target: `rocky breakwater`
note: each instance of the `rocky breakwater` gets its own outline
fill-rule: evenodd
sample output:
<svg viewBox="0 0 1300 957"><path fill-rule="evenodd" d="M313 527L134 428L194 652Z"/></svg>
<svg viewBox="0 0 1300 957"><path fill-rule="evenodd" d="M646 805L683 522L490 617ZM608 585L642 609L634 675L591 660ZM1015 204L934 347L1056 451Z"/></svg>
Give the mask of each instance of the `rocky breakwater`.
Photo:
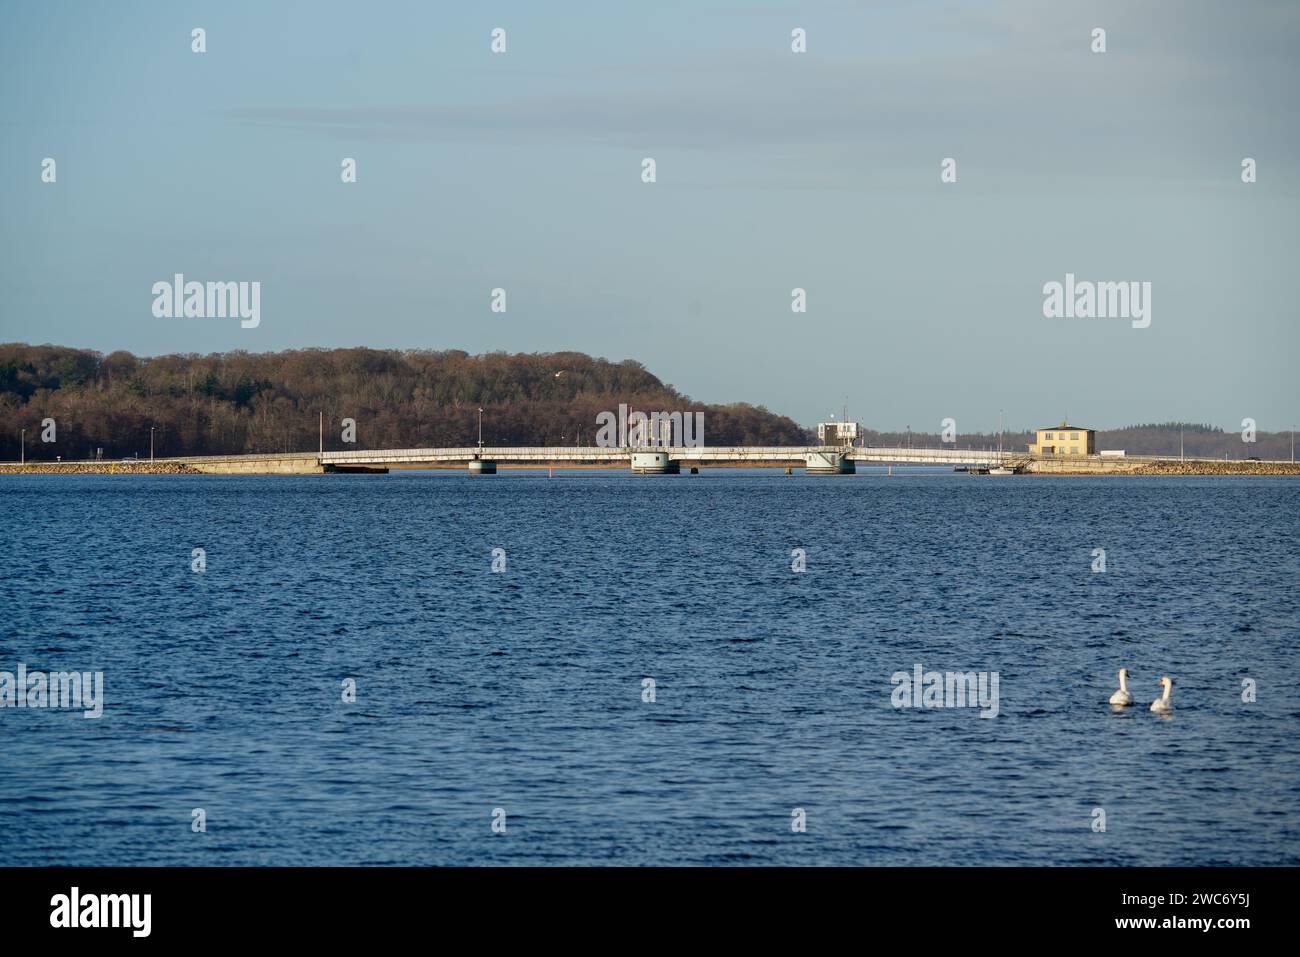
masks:
<svg viewBox="0 0 1300 957"><path fill-rule="evenodd" d="M1300 463L1252 461L1222 461L1218 462L1207 460L1191 461L1163 460L1141 465L1131 470L1128 474L1143 475L1300 475Z"/></svg>
<svg viewBox="0 0 1300 957"><path fill-rule="evenodd" d="M36 461L23 464L13 463L0 463L0 474L201 474L199 470L185 464L161 461L151 463L147 461L117 462L58 462Z"/></svg>

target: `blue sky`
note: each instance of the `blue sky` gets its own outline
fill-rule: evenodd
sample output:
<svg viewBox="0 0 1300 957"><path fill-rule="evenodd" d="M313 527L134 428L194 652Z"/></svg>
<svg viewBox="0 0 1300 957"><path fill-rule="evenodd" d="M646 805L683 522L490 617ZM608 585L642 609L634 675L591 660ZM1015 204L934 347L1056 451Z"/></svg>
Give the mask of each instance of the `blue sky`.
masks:
<svg viewBox="0 0 1300 957"><path fill-rule="evenodd" d="M5 1L0 7L0 283L0 339L154 354L324 346L578 352L638 361L700 402L751 400L810 424L841 408L874 427L936 430L947 415L967 430L1033 426L1069 417L1095 428L1174 418L1282 431L1300 419L1294 370L1300 337L1292 275L1300 248L1296 188L1299 3L472 3L103 3ZM179 271L191 279L261 281L262 324L247 331L230 319L155 319L150 287ZM1070 272L1083 279L1151 281L1153 322L1044 318L1042 286ZM942 158L957 159L958 183L939 183ZM341 158L357 159L358 183L340 183ZM507 29L508 53L489 52L492 28ZM791 288L807 289L808 313L790 312ZM808 54L790 53L792 28L807 30ZM489 311L491 288L507 289L507 313ZM190 30L206 28L208 53L191 53ZM640 182L641 158L656 158L658 182ZM1240 182L1244 156L1257 159L1258 183ZM45 156L57 159L57 184L39 181ZM1107 53L1090 52L1090 31L1107 29Z"/></svg>

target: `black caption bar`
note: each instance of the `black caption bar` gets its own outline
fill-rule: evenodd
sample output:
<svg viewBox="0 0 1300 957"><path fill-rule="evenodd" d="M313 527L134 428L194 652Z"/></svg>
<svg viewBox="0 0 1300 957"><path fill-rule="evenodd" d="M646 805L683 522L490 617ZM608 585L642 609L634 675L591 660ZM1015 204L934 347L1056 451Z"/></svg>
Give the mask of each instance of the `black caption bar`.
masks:
<svg viewBox="0 0 1300 957"><path fill-rule="evenodd" d="M75 935L78 945L113 938L120 942L293 943L366 944L455 931L485 941L558 932L575 939L636 940L693 927L737 941L787 933L813 936L846 931L875 942L979 928L976 937L953 936L951 941L985 939L987 933L1050 932L1070 940L1132 936L1135 942L1185 941L1193 934L1231 946L1259 930L1284 926L1278 914L1297 875L1295 868L1077 869L1052 868L916 869L708 869L124 868L9 868L0 875L0 914L6 942L37 938L52 942Z"/></svg>

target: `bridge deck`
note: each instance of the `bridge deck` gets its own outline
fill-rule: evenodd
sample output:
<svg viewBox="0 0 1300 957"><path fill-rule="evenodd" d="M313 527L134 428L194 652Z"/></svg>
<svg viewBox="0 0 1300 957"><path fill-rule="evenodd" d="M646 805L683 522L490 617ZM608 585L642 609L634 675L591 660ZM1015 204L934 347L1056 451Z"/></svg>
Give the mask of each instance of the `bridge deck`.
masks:
<svg viewBox="0 0 1300 957"><path fill-rule="evenodd" d="M616 467L626 465L634 452L664 451L671 460L689 464L752 464L756 466L804 465L810 454L844 452L840 447L816 446L799 447L717 446L696 448L678 447L652 449L577 447L456 447L343 451L272 453L226 456L185 457L168 460L191 464L255 464L260 461L286 461L339 466L406 467L463 465L478 457L505 465L536 465L540 467L559 462ZM846 451L854 462L887 464L986 465L1027 460L1030 456L993 451L950 448L924 449L855 447Z"/></svg>

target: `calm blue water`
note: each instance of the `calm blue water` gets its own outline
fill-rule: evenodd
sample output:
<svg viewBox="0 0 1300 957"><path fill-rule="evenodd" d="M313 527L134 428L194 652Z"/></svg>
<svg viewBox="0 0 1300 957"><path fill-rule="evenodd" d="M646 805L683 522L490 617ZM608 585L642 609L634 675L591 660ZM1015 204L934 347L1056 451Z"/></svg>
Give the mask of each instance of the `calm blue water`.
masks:
<svg viewBox="0 0 1300 957"><path fill-rule="evenodd" d="M58 710L0 709L0 864L722 864L1300 864L1300 692L1297 688L1300 481L1268 478L980 478L954 474L827 477L716 470L698 477L639 477L609 473L267 477L0 476L0 670L103 670L107 693L102 720ZM1000 715L983 720L976 709L894 709L890 674L925 669L1000 673ZM1127 665L1138 706L1116 715L1104 703ZM1162 673L1174 677L1172 720L1147 712ZM1258 702L1242 704L1242 677L1258 681ZM807 573L791 572L791 548L807 550ZM191 809L206 809L207 833L191 832ZM806 810L807 834L791 833L792 809ZM341 681L356 678L357 703L341 702ZM206 549L207 572L190 571L194 547ZM507 572L489 571L496 547L506 549ZM656 702L641 701L644 677L656 679ZM1106 548L1107 572L1090 571L1097 547ZM506 810L506 834L490 829L496 807ZM1092 831L1096 807L1106 810L1106 832Z"/></svg>

